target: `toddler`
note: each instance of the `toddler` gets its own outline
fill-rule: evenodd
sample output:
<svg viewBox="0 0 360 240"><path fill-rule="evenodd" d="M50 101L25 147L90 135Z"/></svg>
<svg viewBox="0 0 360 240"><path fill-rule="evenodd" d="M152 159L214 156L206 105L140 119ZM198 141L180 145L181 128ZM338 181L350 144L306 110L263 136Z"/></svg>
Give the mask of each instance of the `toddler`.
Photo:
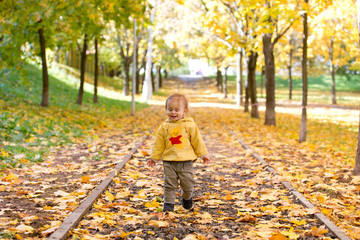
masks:
<svg viewBox="0 0 360 240"><path fill-rule="evenodd" d="M194 175L193 163L197 158L201 158L204 163L208 163L211 159L205 155L209 153L208 152L200 133L193 119L184 115L188 112L188 102L185 96L180 94L172 94L166 101L165 106L167 117L166 121L159 127L149 160L146 164L150 167L154 166L156 161L163 160L163 165L165 178L164 195L164 206L163 211L174 211L175 199L175 193L180 182L182 193L182 207L190 210L193 206L193 194L195 182Z"/></svg>

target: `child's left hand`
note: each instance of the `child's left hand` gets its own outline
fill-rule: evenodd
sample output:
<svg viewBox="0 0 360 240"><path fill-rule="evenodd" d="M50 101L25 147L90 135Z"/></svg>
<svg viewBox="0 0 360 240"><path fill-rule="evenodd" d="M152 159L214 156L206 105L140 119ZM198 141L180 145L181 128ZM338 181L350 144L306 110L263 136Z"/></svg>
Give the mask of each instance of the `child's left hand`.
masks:
<svg viewBox="0 0 360 240"><path fill-rule="evenodd" d="M203 163L206 164L210 162L210 158L207 156L203 156Z"/></svg>
<svg viewBox="0 0 360 240"><path fill-rule="evenodd" d="M153 167L156 163L154 160L150 159L147 161L147 166L149 167Z"/></svg>

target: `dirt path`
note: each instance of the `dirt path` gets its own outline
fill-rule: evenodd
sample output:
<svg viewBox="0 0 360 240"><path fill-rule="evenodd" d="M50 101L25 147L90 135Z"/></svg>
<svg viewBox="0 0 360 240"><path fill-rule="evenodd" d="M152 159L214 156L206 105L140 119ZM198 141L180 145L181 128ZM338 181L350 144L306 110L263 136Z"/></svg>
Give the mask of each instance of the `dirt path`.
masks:
<svg viewBox="0 0 360 240"><path fill-rule="evenodd" d="M323 235L327 230L315 219L312 213L294 201L290 193L283 188L279 178L264 170L260 163L255 159L237 143L232 140L220 123L215 120L210 109L196 109L192 115L196 120L209 150L212 161L209 165L203 165L200 161L196 163L196 175L195 208L191 211L186 211L181 207L180 196L175 208L175 212L165 216L162 214L163 176L161 163L154 169L146 167L147 156L140 153L136 158L130 161L112 185L111 190L98 201L95 208L81 221L79 227L72 232L72 237L87 238L96 237L100 239L193 239L266 239L281 232L285 236L300 239L330 239L332 235L328 233ZM153 139L146 142L146 150L150 151ZM325 231L319 236L315 237L316 232Z"/></svg>
<svg viewBox="0 0 360 240"><path fill-rule="evenodd" d="M72 232L71 238L96 239L258 239L267 239L272 236L276 236L280 239L285 236L291 239L329 239L334 238L314 217L312 212L299 205L280 184L280 179L263 170L261 165L230 136L219 120L223 120L233 128L239 124L242 132L245 125L241 126L241 122L230 121L236 115L235 111L221 108L204 108L196 106L197 101L216 97L211 85L202 78L194 83L189 81L185 84L179 81L168 82L172 86L178 86L178 91L186 92L193 107L191 113L198 125L208 146L212 162L204 166L200 162L196 162L196 204L193 211L184 211L180 205L176 206L174 213L164 216L161 212L162 207L163 181L162 168L159 163L155 169L150 169L145 165L153 139L148 140L115 180L111 187L97 202L91 211ZM104 130L98 139L60 149L54 149L45 162L25 169L14 170L0 181L0 237L7 238L44 239L58 227L61 223L108 173L115 164L128 152L135 140L144 135L164 118L163 106L153 106L137 113L137 117L120 119L118 128ZM281 152L275 152L278 145L271 148L270 135L262 135L261 133L256 139L252 138L252 143L267 156L269 150L277 155L288 154L287 146L281 144ZM206 87L206 91L197 91ZM273 162L281 164L281 160Z"/></svg>

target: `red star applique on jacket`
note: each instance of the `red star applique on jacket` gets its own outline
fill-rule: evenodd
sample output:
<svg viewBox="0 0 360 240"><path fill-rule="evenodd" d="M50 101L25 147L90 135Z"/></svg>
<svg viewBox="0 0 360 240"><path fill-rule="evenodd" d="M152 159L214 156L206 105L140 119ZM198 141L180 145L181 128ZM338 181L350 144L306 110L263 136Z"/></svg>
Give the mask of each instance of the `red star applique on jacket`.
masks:
<svg viewBox="0 0 360 240"><path fill-rule="evenodd" d="M168 140L170 140L172 145L179 144L183 143L180 141L180 137L181 139L182 135L180 135L176 137L172 137Z"/></svg>

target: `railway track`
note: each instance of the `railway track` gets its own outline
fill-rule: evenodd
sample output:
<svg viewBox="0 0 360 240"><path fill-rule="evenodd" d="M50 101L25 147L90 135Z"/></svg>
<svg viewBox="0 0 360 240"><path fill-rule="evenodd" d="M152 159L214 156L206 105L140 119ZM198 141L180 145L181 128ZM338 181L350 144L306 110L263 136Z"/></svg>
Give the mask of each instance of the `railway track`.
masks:
<svg viewBox="0 0 360 240"><path fill-rule="evenodd" d="M178 203L175 208L175 212L167 215L162 214L162 170L159 163L155 169L149 169L146 165L147 155L142 153L135 153L140 145L135 145L130 154L124 157L122 162L94 192L97 191L97 196L89 197L83 202L84 206L79 206L79 212L70 214L58 230L51 235L48 239L87 238L110 239L258 239L266 239L281 234L291 239L337 239L346 240L351 239L328 219L316 210L312 204L308 201L287 182L283 181L279 175L255 152L240 139L236 137L236 141L231 141L230 137L235 138L236 134L219 120L210 125L204 123L212 120L205 114L196 112L194 116L197 120L209 149L213 160L210 165L204 166L198 161L195 165L197 176L197 186L195 192L195 207L193 211L184 211ZM145 140L145 149L150 150L152 139ZM135 158L129 162L130 158L135 154ZM107 189L107 194L101 194Z"/></svg>
<svg viewBox="0 0 360 240"><path fill-rule="evenodd" d="M351 240L351 238L349 237L329 219L322 213L308 200L298 191L294 188L290 182L283 180L282 179L281 183L300 203L308 209L314 212L314 216L321 222L340 240ZM248 146L242 139L237 136L235 132L230 129L226 124L222 122L222 124L232 136L236 138L243 148L250 151L252 156L256 158L264 167L265 170L273 174L280 176L262 157Z"/></svg>

